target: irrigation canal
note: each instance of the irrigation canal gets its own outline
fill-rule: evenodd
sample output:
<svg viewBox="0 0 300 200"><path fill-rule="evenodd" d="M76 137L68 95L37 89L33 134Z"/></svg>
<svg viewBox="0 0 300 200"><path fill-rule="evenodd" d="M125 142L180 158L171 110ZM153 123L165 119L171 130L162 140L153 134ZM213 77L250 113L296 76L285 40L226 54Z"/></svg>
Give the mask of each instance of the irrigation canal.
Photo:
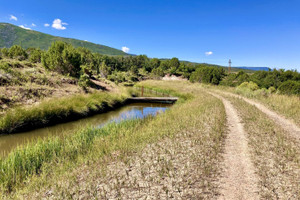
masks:
<svg viewBox="0 0 300 200"><path fill-rule="evenodd" d="M39 138L45 138L51 136L62 136L66 134L71 134L87 126L100 127L107 123L115 121L117 122L119 121L137 118L143 118L150 115L154 116L164 111L170 107L177 99L169 99L169 101L160 101L164 99L161 99L136 99L132 98L129 102L133 102L115 110L104 113L99 114L86 118L66 123L64 123L48 127L38 129L26 132L0 136L0 157L7 155L10 151L18 146L34 141ZM139 101L140 103L135 103Z"/></svg>

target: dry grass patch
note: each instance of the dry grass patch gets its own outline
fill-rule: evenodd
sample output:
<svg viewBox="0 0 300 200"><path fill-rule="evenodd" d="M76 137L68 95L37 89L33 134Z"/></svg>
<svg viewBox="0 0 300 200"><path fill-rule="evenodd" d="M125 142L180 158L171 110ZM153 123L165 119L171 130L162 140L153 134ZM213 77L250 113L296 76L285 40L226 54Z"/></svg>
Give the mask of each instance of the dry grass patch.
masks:
<svg viewBox="0 0 300 200"><path fill-rule="evenodd" d="M243 96L249 98L253 99L263 104L270 109L275 111L280 114L284 115L285 117L290 119L299 126L300 126L300 98L299 96L291 95L284 95L273 93L274 94L262 93L257 93L254 91L248 91L250 90L243 91L239 90L238 93L235 88L222 86L210 86L206 85L205 87L212 89L218 90L225 91L238 94Z"/></svg>
<svg viewBox="0 0 300 200"><path fill-rule="evenodd" d="M258 110L255 106L250 105L242 100L232 97L228 97L236 107L240 114L244 124L245 129L248 133L249 142L248 143L251 149L253 160L257 169L257 173L260 178L260 196L264 199L300 199L300 149L299 151L300 142L288 137L289 134L277 125L263 113Z"/></svg>

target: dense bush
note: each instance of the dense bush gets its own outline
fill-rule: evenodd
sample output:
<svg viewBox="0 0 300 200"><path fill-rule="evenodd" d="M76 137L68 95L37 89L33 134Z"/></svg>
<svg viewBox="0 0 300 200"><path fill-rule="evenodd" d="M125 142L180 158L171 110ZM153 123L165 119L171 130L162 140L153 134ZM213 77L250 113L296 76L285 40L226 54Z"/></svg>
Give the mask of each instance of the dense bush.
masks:
<svg viewBox="0 0 300 200"><path fill-rule="evenodd" d="M196 69L196 71L191 74L190 79L191 82L211 83L217 85L218 85L220 81L221 81L225 74L225 72L223 68L213 67L200 67Z"/></svg>
<svg viewBox="0 0 300 200"><path fill-rule="evenodd" d="M300 83L299 81L295 81L289 80L285 82L284 82L280 85L278 89L281 92L279 93L291 95L293 94L296 95L300 95Z"/></svg>
<svg viewBox="0 0 300 200"><path fill-rule="evenodd" d="M248 97L261 96L268 96L271 92L264 88L262 88L260 89L258 85L255 83L251 81L249 82L245 82L240 85L237 87L236 88L236 92L239 94L241 94Z"/></svg>
<svg viewBox="0 0 300 200"><path fill-rule="evenodd" d="M42 51L39 49L32 49L29 54L29 61L33 63L40 63L41 61Z"/></svg>
<svg viewBox="0 0 300 200"><path fill-rule="evenodd" d="M78 85L81 87L85 88L91 85L91 81L90 80L89 75L88 75L84 73L85 74L82 74L79 78Z"/></svg>
<svg viewBox="0 0 300 200"><path fill-rule="evenodd" d="M165 74L163 70L159 67L158 68L154 68L152 71L152 75L153 74L157 76L163 77Z"/></svg>
<svg viewBox="0 0 300 200"><path fill-rule="evenodd" d="M299 90L298 86L300 83L300 75L297 71L291 70L282 70L284 69L278 70L274 69L273 71L257 71L252 74L248 74L242 71L236 74L232 73L227 76L221 81L220 85L232 86L234 87L239 85L244 82L249 82L249 81L254 83L260 88L265 89L263 88L268 89L267 92L270 93L275 93L278 88L281 93L288 94L298 94Z"/></svg>
<svg viewBox="0 0 300 200"><path fill-rule="evenodd" d="M20 60L20 61L23 60L27 59L27 55L28 56L26 52L21 46L18 45L14 45L9 49L8 54L8 55L10 58L14 58Z"/></svg>
<svg viewBox="0 0 300 200"><path fill-rule="evenodd" d="M253 91L260 89L259 88L259 86L255 83L251 81L249 82L244 82L236 88L244 88L249 89Z"/></svg>
<svg viewBox="0 0 300 200"><path fill-rule="evenodd" d="M224 77L220 83L222 85L224 85L234 87L238 86L244 82L248 82L250 80L250 76L246 73L244 71L240 71L237 73L232 73L227 76Z"/></svg>
<svg viewBox="0 0 300 200"><path fill-rule="evenodd" d="M81 56L72 45L60 41L54 42L48 50L48 51L42 54L42 62L45 68L52 70L65 75L69 75L74 77L78 77L81 69L80 67L81 63Z"/></svg>
<svg viewBox="0 0 300 200"><path fill-rule="evenodd" d="M7 48L2 48L1 51L2 56L7 57L9 57L9 49Z"/></svg>

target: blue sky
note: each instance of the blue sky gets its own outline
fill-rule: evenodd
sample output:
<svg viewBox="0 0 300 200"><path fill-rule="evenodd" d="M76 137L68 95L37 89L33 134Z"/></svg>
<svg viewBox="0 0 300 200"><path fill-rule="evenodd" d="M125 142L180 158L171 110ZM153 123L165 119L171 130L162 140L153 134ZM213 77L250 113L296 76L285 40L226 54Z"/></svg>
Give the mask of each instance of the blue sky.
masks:
<svg viewBox="0 0 300 200"><path fill-rule="evenodd" d="M0 0L0 21L24 26L39 31L59 36L75 38L105 45L120 49L125 46L130 49L129 53L138 54L145 54L150 57L168 58L175 57L185 60L226 65L230 57L234 66L261 66L300 70L300 0L205 0L109 0L75 0L71 1L61 0L41 0L37 1L29 0L16 0L12 1ZM47 23L48 27L43 26Z"/></svg>

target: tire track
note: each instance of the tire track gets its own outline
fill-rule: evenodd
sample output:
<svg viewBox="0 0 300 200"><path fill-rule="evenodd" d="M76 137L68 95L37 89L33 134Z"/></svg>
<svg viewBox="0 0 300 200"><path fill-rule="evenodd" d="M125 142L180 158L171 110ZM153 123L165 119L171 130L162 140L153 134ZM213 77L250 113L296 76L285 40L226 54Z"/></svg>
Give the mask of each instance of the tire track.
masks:
<svg viewBox="0 0 300 200"><path fill-rule="evenodd" d="M222 101L225 107L227 118L227 124L229 131L228 135L225 141L224 166L224 171L220 181L221 187L221 195L218 199L259 199L258 191L257 187L258 179L255 173L255 169L250 157L248 146L247 137L240 119L235 109L229 101L222 97L216 94L208 92Z"/></svg>
<svg viewBox="0 0 300 200"><path fill-rule="evenodd" d="M257 102L241 96L227 92L220 92L222 93L231 96L235 97L240 98L246 102L257 107L258 109L264 113L278 124L294 138L298 140L300 140L300 128L295 124L281 115L269 109L260 103Z"/></svg>

